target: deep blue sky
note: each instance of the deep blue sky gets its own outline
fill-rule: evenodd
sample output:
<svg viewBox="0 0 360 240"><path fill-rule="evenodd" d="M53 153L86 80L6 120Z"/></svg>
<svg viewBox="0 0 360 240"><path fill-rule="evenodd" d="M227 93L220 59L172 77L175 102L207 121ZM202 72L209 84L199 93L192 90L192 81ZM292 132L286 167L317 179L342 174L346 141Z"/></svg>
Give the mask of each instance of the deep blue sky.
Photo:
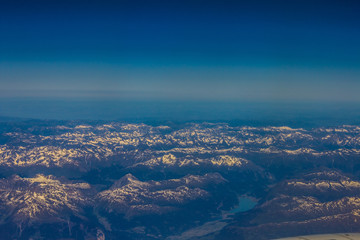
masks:
<svg viewBox="0 0 360 240"><path fill-rule="evenodd" d="M264 101L360 102L360 2L343 0L309 1L304 0L270 1L170 1L23 1L9 0L0 2L0 93L2 97L74 97L147 100L152 99L159 100Z"/></svg>

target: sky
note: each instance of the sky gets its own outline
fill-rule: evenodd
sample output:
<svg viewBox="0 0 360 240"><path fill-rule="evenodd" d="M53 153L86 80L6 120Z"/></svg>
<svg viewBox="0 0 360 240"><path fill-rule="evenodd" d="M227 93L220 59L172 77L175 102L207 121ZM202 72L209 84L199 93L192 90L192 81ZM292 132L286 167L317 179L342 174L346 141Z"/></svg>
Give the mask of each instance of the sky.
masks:
<svg viewBox="0 0 360 240"><path fill-rule="evenodd" d="M254 102L258 101L303 102L360 102L360 1L348 0L241 1L185 1L136 1L67 1L30 1L2 0L0 10L0 98L57 98L118 99L175 101L225 101Z"/></svg>

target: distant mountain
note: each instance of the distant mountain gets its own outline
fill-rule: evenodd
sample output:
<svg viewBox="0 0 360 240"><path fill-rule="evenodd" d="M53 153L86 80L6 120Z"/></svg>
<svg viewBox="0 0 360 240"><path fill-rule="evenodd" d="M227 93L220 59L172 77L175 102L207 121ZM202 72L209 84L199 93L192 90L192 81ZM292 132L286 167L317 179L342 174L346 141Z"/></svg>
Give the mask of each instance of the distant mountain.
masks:
<svg viewBox="0 0 360 240"><path fill-rule="evenodd" d="M33 121L1 123L0 142L0 234L5 239L164 239L267 239L319 233L360 231L356 223L360 220L358 210L360 202L360 127L347 125L307 129L282 126L233 126L226 123L196 123L157 125L99 121ZM244 197L255 201L258 205L249 207L242 206Z"/></svg>

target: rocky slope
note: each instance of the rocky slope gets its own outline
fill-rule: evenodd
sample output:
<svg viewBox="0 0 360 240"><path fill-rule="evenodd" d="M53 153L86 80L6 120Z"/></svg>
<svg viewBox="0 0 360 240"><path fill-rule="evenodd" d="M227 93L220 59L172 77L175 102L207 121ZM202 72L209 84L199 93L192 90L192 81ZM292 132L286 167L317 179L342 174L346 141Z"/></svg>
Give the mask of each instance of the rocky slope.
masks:
<svg viewBox="0 0 360 240"><path fill-rule="evenodd" d="M128 218L139 215L160 214L181 209L185 205L190 202L196 200L203 200L209 198L211 193L205 190L209 185L216 184L222 184L226 181L220 174L207 174L203 176L197 176L191 175L178 179L174 179L159 181L150 181L144 182L140 181L131 174L127 174L112 185L110 189L99 193L96 200L109 212L115 211L124 214Z"/></svg>
<svg viewBox="0 0 360 240"><path fill-rule="evenodd" d="M54 224L67 225L68 229L68 234L71 235L71 230L75 224L72 219L78 219L82 221L87 221L84 209L94 204L91 198L92 190L90 185L84 182L72 182L65 179L59 179L51 175L47 176L39 174L32 178L22 178L16 175L9 178L0 180L0 204L2 224L16 224L17 228L17 233L12 234L13 237L22 237L23 231L44 223L49 224Z"/></svg>
<svg viewBox="0 0 360 240"><path fill-rule="evenodd" d="M281 182L272 188L265 200L252 211L238 216L238 219L219 233L216 238L230 237L241 239L267 239L292 236L322 233L351 232L360 230L358 223L360 220L360 182L352 180L338 171L325 170L307 174L292 180L288 180Z"/></svg>

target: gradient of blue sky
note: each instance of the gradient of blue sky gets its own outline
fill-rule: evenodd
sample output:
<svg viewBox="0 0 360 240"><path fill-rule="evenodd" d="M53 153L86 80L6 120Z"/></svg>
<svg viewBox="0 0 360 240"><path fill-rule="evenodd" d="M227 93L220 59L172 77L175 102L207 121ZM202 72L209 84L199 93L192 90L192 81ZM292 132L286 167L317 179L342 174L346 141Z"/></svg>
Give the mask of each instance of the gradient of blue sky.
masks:
<svg viewBox="0 0 360 240"><path fill-rule="evenodd" d="M297 1L120 1L2 1L0 9L0 93L4 97L41 96L71 97L78 96L101 98L109 97L139 99L241 100L252 101L274 100L317 101L360 101L360 2L347 0L341 1Z"/></svg>

